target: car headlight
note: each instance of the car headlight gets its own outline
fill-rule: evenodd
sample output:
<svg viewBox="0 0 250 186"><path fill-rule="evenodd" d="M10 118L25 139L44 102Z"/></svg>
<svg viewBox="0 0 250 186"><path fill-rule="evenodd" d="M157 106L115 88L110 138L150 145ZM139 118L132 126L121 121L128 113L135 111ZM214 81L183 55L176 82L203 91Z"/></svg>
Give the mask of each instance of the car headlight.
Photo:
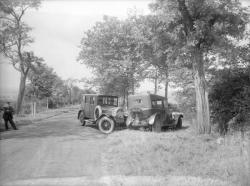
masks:
<svg viewBox="0 0 250 186"><path fill-rule="evenodd" d="M117 108L117 109L112 110L112 116L115 117L120 117L118 118L123 117L123 110L121 108Z"/></svg>
<svg viewBox="0 0 250 186"><path fill-rule="evenodd" d="M117 110L115 109L111 111L113 112L111 114L114 118L116 115Z"/></svg>

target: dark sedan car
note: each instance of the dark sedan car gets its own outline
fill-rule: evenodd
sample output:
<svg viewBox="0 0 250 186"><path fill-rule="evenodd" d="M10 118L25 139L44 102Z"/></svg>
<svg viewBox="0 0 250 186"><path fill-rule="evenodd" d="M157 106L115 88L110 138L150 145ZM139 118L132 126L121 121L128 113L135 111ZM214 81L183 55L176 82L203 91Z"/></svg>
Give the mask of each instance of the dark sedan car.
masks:
<svg viewBox="0 0 250 186"><path fill-rule="evenodd" d="M128 117L126 121L126 125L129 127L142 127L149 128L153 131L160 132L162 128L162 127L166 126L170 127L181 128L182 126L182 122L183 114L179 112L170 112L165 109L164 104L164 97L157 95L151 94L147 94L145 95L135 95L129 96L128 101L128 109L129 113Z"/></svg>
<svg viewBox="0 0 250 186"><path fill-rule="evenodd" d="M123 109L120 107L118 107L118 97L116 96L105 95L93 94L84 94L82 100L81 107L78 113L78 118L82 124L84 126L86 122L89 122L97 125L100 131L107 134L113 132L116 126L122 125L125 123L125 119Z"/></svg>

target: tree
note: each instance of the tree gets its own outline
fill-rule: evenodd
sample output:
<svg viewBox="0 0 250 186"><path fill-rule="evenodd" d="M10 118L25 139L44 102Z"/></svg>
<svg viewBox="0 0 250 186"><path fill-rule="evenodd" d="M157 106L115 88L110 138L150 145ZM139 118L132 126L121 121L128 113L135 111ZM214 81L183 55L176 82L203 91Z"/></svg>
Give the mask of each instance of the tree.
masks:
<svg viewBox="0 0 250 186"><path fill-rule="evenodd" d="M142 79L143 69L143 64L139 51L141 46L139 45L141 38L137 36L137 29L135 20L131 18L124 21L121 21L116 18L104 16L103 22L99 22L91 29L87 31L82 39L81 44L81 49L78 60L86 64L94 69L97 76L99 80L104 78L109 82L115 83L117 89L117 93L121 93L119 90L119 82L124 82L122 85L125 86L122 92L123 98L126 97L129 93L134 94L136 86L138 86L138 82ZM102 80L100 83L101 84L105 83ZM119 79L119 81L115 81Z"/></svg>
<svg viewBox="0 0 250 186"><path fill-rule="evenodd" d="M48 98L48 97L52 96L53 90L53 89L57 76L53 70L53 69L49 67L45 64L41 64L36 66L35 70L31 70L28 75L28 77L30 81L30 88L28 93L27 91L27 95L33 96L33 95L38 99Z"/></svg>
<svg viewBox="0 0 250 186"><path fill-rule="evenodd" d="M79 80L70 78L66 80L65 79L65 84L68 89L69 95L69 101L71 105L73 103L72 96L72 90L74 86L74 82L75 83Z"/></svg>
<svg viewBox="0 0 250 186"><path fill-rule="evenodd" d="M47 98L47 109L48 107L48 103L49 99L52 95L53 91L53 88L56 82L57 75L55 73L52 68L50 68L45 64L40 64L35 66L35 69L31 69L33 70L29 71L28 78L30 81L26 89L26 96L33 100L33 106L34 110L33 113L35 114L36 105L36 101L39 100L46 98Z"/></svg>
<svg viewBox="0 0 250 186"><path fill-rule="evenodd" d="M170 72L174 69L175 65L175 61L177 56L177 52L176 48L179 46L178 39L174 38L170 32L166 32L167 24L161 20L159 16L155 15L149 15L147 16L140 16L137 20L137 26L140 31L140 35L143 39L141 45L143 46L140 52L142 56L143 60L147 62L149 66L153 66L155 70L153 70L150 68L146 71L149 71L148 77L154 79L155 83L155 93L157 93L157 87L158 81L165 81L165 103L166 109L168 106L168 94L169 78Z"/></svg>
<svg viewBox="0 0 250 186"><path fill-rule="evenodd" d="M59 77L57 77L55 83L53 87L53 91L52 95L51 102L52 107L58 107L66 104L69 103L70 100L68 99L70 98L68 88L63 80Z"/></svg>
<svg viewBox="0 0 250 186"><path fill-rule="evenodd" d="M203 0L158 0L153 4L151 6L152 10L161 16L162 21L166 22L168 26L167 32L174 33L177 38L182 42L182 47L179 48L180 59L184 59L182 65L188 66L192 68L194 80L196 99L197 122L200 133L210 133L211 129L210 121L208 97L208 89L205 77L205 70L206 62L203 57L213 50L232 43L232 37L236 40L242 37L248 17L245 9L241 7L241 5L238 0L213 0L209 1Z"/></svg>
<svg viewBox="0 0 250 186"><path fill-rule="evenodd" d="M228 127L230 127L244 131L244 127L250 120L250 65L246 68L226 68L222 70L215 70L214 74L214 78L212 80L212 85L210 94L209 98L211 106L211 110L213 121L219 124L219 132L224 135L227 131ZM237 121L234 122L232 126L228 126L229 121L233 119L234 117Z"/></svg>
<svg viewBox="0 0 250 186"><path fill-rule="evenodd" d="M37 8L40 4L40 0L2 0L0 3L0 16L1 22L0 39L1 45L0 49L3 54L8 58L15 69L19 71L21 75L19 87L19 91L17 101L17 105L16 112L18 113L20 112L25 90L26 81L29 70L32 69L35 63L39 63L43 60L35 56L32 52L25 51L25 46L27 46L34 41L32 39L27 33L32 29L28 25L23 22L23 17L26 11L30 8Z"/></svg>

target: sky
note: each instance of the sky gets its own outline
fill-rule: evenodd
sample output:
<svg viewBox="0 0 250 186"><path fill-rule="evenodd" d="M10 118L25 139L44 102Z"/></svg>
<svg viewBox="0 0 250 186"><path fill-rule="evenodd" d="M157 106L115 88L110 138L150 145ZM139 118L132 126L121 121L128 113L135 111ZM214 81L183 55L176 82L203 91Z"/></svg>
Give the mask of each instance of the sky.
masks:
<svg viewBox="0 0 250 186"><path fill-rule="evenodd" d="M35 42L29 48L34 51L36 56L43 57L47 65L54 68L55 72L63 79L73 78L76 79L80 79L84 77L91 78L92 76L91 70L84 65L79 63L76 59L80 50L79 45L85 31L91 28L97 21L101 21L103 16L106 15L115 16L121 19L126 18L129 10L135 8L142 14L149 14L148 4L153 0L44 0L38 10L32 9L28 10L25 15L24 21L34 29L29 34L34 38ZM0 94L5 94L11 91L15 96L18 88L20 74L11 67L13 66L0 63ZM147 82L142 84L141 91L153 90L153 84ZM250 5L250 0L244 0L244 5ZM163 94L163 88L160 93ZM0 55L1 62L3 59Z"/></svg>
<svg viewBox="0 0 250 186"><path fill-rule="evenodd" d="M56 73L63 79L73 78L76 79L80 79L84 77L91 78L92 76L91 70L84 65L76 61L77 57L80 50L79 45L85 31L91 28L97 21L101 21L104 15L116 16L121 19L126 18L130 9L136 8L141 14L145 14L149 13L148 5L152 0L94 0L44 0L38 10L34 9L29 9L24 16L24 20L32 29L30 35L34 38L35 42L31 44L30 49L34 51L35 55L44 58L45 62L48 66L53 67ZM15 71L11 65L0 64L0 94L6 94L6 92L16 92L18 89L20 74L16 71ZM0 59L2 62L3 58Z"/></svg>

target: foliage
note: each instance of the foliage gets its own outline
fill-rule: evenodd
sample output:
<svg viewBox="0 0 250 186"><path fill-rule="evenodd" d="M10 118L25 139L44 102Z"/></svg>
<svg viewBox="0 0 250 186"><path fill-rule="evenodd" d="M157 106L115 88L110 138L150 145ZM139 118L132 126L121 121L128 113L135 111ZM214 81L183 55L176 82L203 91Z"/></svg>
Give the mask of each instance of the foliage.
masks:
<svg viewBox="0 0 250 186"><path fill-rule="evenodd" d="M244 68L226 69L216 71L213 81L213 85L210 92L210 101L212 117L214 122L219 124L219 129L221 133L226 133L228 126L228 122L235 117L237 121L234 122L232 127L240 129L245 126L242 124L247 124L247 119L249 122L250 106L250 65L248 68Z"/></svg>
<svg viewBox="0 0 250 186"><path fill-rule="evenodd" d="M62 80L60 77L56 76L55 81L54 85L53 83L53 88L52 95L49 99L49 108L56 108L64 106L70 104L79 104L82 100L82 94L95 93L91 90L87 89L81 89L72 83L76 81L76 80L69 79L65 80Z"/></svg>
<svg viewBox="0 0 250 186"><path fill-rule="evenodd" d="M1 10L0 18L1 22L0 39L1 45L0 51L3 52L6 57L10 59L15 69L23 73L25 73L30 68L32 68L32 62L36 62L38 60L28 60L29 56L27 55L34 56L33 54L28 54L31 52L24 51L25 46L27 46L34 41L28 34L31 29L27 24L22 21L23 17L28 8L37 8L40 4L40 0L33 0L35 1L27 0L4 0L0 2L0 12Z"/></svg>
<svg viewBox="0 0 250 186"><path fill-rule="evenodd" d="M160 16L162 21L166 23L167 26L166 33L172 33L174 38L177 38L178 44L178 62L180 62L180 67L185 66L192 69L194 77L194 81L196 96L197 119L198 127L200 133L210 133L211 129L209 117L208 91L205 76L205 71L208 64L209 60L204 60L204 56L219 53L221 48L227 48L233 45L233 41L236 41L243 37L246 25L248 21L248 14L246 8L242 7L239 1L229 0L207 1L203 0L158 0L151 5L152 10Z"/></svg>
<svg viewBox="0 0 250 186"><path fill-rule="evenodd" d="M79 104L82 100L82 94L87 93L93 93L93 91L89 91L88 89L84 90L73 84L79 80L73 79L62 80L54 71L53 68L49 67L45 64L41 63L43 64L36 65L34 70L30 71L28 76L29 80L29 84L27 85L25 98L27 103L31 100L36 101L34 102L40 103L44 101L47 102L48 100L48 107L51 108L56 108L64 106L70 104Z"/></svg>
<svg viewBox="0 0 250 186"><path fill-rule="evenodd" d="M196 114L195 101L195 87L193 81L193 75L192 70L191 70L187 68L181 68L177 69L174 69L171 74L169 79L173 84L173 88L177 88L176 95L176 99L181 110L181 111L185 113L185 118L191 119L195 119L192 117Z"/></svg>
<svg viewBox="0 0 250 186"><path fill-rule="evenodd" d="M115 84L113 91L117 91L117 93L123 96L135 92L135 88L138 84L138 82L142 79L143 73L143 62L139 53L141 47L140 43L142 38L138 37L138 30L136 26L136 20L132 18L123 21L116 19L118 18L104 16L103 21L96 23L96 25L85 33L85 35L82 39L81 44L81 51L78 60L86 64L94 69L96 73L97 77L96 82L101 86L100 90L106 92L108 89L103 85L103 81L97 82L99 80L103 80L103 78L108 82L112 82L112 84ZM120 87L119 82L126 82L121 85L126 90L120 91Z"/></svg>
<svg viewBox="0 0 250 186"><path fill-rule="evenodd" d="M161 20L160 16L156 15L148 15L146 16L140 16L137 20L138 24L137 25L139 31L140 29L140 35L143 39L142 46L142 50L139 52L143 59L149 67L145 71L147 75L147 78L153 79L155 84L155 92L157 92L158 83L164 81L165 87L165 105L168 105L168 96L169 76L171 72L175 67L175 61L177 57L178 51L179 40L170 32L168 32L168 26L165 22Z"/></svg>
<svg viewBox="0 0 250 186"><path fill-rule="evenodd" d="M28 8L37 8L40 4L40 0L2 0L0 3L0 52L4 54L4 56L8 58L15 69L21 73L21 77L17 102L17 108L16 110L18 114L20 112L25 90L26 80L28 73L30 69L34 68L34 64L41 63L42 59L35 56L32 51L26 51L24 48L34 41L28 34L31 29L27 24L23 22L23 17Z"/></svg>
<svg viewBox="0 0 250 186"><path fill-rule="evenodd" d="M46 97L50 97L52 95L53 89L53 85L55 84L56 78L57 75L54 73L53 69L44 64L41 64L36 66L35 70L30 71L28 77L30 81L27 88L26 95L27 96L31 98L32 97L40 99L42 99Z"/></svg>

